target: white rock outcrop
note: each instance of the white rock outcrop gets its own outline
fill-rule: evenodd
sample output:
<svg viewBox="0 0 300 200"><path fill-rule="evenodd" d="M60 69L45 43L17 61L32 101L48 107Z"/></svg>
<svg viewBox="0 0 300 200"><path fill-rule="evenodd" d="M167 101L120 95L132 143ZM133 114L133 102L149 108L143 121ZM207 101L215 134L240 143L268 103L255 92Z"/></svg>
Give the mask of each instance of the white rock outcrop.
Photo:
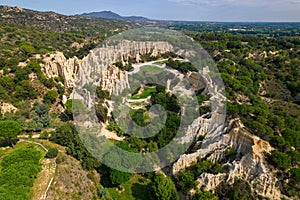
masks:
<svg viewBox="0 0 300 200"><path fill-rule="evenodd" d="M1 114L9 113L11 112L15 113L17 110L17 108L11 104L9 103L4 102L0 102L0 108Z"/></svg>
<svg viewBox="0 0 300 200"><path fill-rule="evenodd" d="M123 66L129 63L129 59L135 58L138 63L141 59L141 55L147 55L156 56L160 53L164 53L172 51L173 46L166 42L134 42L125 40L114 46L102 46L91 51L90 54L81 60L76 57L68 59L60 52L56 52L55 54L51 54L43 58L45 64L41 64L42 70L47 77L51 78L60 76L64 79L66 87L73 87L75 82L83 86L92 82L95 85L100 85L103 89L111 92L117 94L125 88L129 88L127 73L118 69L113 64L117 62L122 62Z"/></svg>
<svg viewBox="0 0 300 200"><path fill-rule="evenodd" d="M229 147L233 147L241 157L240 159L226 164L229 169L229 173L216 174L216 175L204 173L197 179L199 183L198 187L202 189L214 191L219 184L223 181L233 185L235 179L242 179L248 182L255 193L264 197L272 199L281 199L283 195L281 193L277 185L278 180L269 169L265 160L264 153L269 153L273 150L269 143L250 133L244 126L238 118L229 122L225 123L222 107L223 103L226 99L221 88L218 89L209 75L205 67L202 72L203 78L206 83L206 92L211 95L210 102L212 103L212 112L208 115L201 116L197 120L198 127L193 127L187 130L186 137L194 135L194 131L197 131L197 136L205 136L204 140L196 143L198 149L192 153L182 155L172 166L172 174L175 174L189 167L200 159L203 158L207 158L214 162L223 160L225 157L225 152ZM214 103L218 107L213 108Z"/></svg>
<svg viewBox="0 0 300 200"><path fill-rule="evenodd" d="M245 180L248 182L255 193L268 198L273 199L281 199L281 194L279 189L276 185L277 179L269 169L268 169L265 158L264 153L270 153L273 149L268 142L262 140L258 137L253 135L246 130L238 119L237 121L232 121L233 127L227 135L226 133L220 142L220 146L226 144L234 148L241 157L241 160L235 161L226 164L229 169L229 173L222 176L209 174L205 173L201 175L198 179L199 187L206 190L214 190L217 186L215 183L222 181L225 181L230 184L233 184L236 178ZM211 160L220 158L220 154L224 156L225 153L223 149L222 151L216 151L216 155L213 154L210 156Z"/></svg>
<svg viewBox="0 0 300 200"><path fill-rule="evenodd" d="M70 58L71 59L66 59L66 58L62 52L57 52L54 54L50 54L42 58L45 64L41 64L41 66L42 70L47 77L50 78L58 77L59 76L63 78L64 80L65 87L72 87L75 81L75 78L78 71L79 70L81 61L76 57Z"/></svg>
<svg viewBox="0 0 300 200"><path fill-rule="evenodd" d="M205 173L198 177L199 187L208 190L214 190L223 180L231 184L237 178L246 180L250 185L254 192L264 197L275 199L280 199L281 195L280 191L276 185L277 180L269 170L266 164L264 156L264 152L270 152L272 149L269 143L264 141L248 132L239 120L234 120L225 124L226 113L224 112L226 103L226 98L224 95L224 88L218 88L218 85L211 78L208 68L204 67L201 72L202 77L198 77L196 74L192 73L187 76L193 81L192 86L201 88L206 87L205 92L210 95L210 103L212 112L196 119L192 125L186 131L185 137L181 138L182 142L188 141L192 138L194 139L200 136L205 136L204 141L198 141L196 145L200 148L193 153L183 155L172 165L172 173L175 174L184 169L190 166L200 158L208 157L212 161L224 160L225 152L229 147L233 147L241 155L241 159L227 164L229 168L229 173L213 175ZM92 50L88 56L80 60L75 57L67 60L64 55L59 52L43 58L45 64L42 65L42 69L46 76L50 78L61 76L65 82L65 87L79 87L83 88L86 84L91 84L95 86L100 86L103 90L107 90L112 94L118 94L124 89L129 88L128 75L126 71L122 71L113 65L118 61L124 65L128 64L130 59L134 59L139 63L141 60L141 55L150 55L155 56L161 53L172 52L173 48L169 43L163 42L134 42L125 40L114 46L103 46ZM87 105L90 105L93 100L90 93L82 89L83 93L78 93L78 98L84 100Z"/></svg>
<svg viewBox="0 0 300 200"><path fill-rule="evenodd" d="M176 173L184 167L188 167L198 159L206 156L213 161L224 160L225 152L229 147L233 147L241 158L225 164L230 169L228 173L215 174L204 173L197 179L198 187L204 190L214 191L221 182L225 182L233 185L235 179L241 179L247 181L250 185L253 191L257 194L270 199L282 199L283 196L280 191L277 185L277 179L271 170L270 171L267 165L264 154L269 153L273 150L269 143L248 132L238 118L230 122L228 126L228 131L223 134L219 141L207 146L203 146L196 152L192 154L183 155L173 167L173 173ZM194 193L193 189L190 193ZM286 196L283 197L288 199Z"/></svg>

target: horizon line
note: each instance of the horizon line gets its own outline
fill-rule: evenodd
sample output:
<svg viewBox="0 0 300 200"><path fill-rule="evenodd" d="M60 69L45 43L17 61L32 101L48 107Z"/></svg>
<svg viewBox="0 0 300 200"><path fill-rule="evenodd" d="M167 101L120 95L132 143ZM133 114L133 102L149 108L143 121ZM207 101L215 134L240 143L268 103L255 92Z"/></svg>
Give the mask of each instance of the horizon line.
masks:
<svg viewBox="0 0 300 200"><path fill-rule="evenodd" d="M145 18L150 21L172 22L185 22L204 23L300 23L300 21L278 21L272 20L268 21L260 20L248 20L234 21L230 20L226 21L212 20L194 20L174 19L152 19L149 17L141 15L122 15L118 13L111 10L91 11L83 11L82 13L72 14L61 13L53 10L39 10L32 8L27 8L16 5L15 6L7 5L0 4L0 6L5 7L3 6L12 7L18 7L27 10L35 11L40 12L53 12L60 15L69 16L82 16L82 14L87 14L91 13L104 12L106 11L114 13L121 16L122 17L141 17ZM139 21L137 20L128 20L131 21ZM105 19L111 19L109 18L102 18ZM124 20L118 20L121 21L126 21ZM115 19L113 20L117 20L119 19Z"/></svg>

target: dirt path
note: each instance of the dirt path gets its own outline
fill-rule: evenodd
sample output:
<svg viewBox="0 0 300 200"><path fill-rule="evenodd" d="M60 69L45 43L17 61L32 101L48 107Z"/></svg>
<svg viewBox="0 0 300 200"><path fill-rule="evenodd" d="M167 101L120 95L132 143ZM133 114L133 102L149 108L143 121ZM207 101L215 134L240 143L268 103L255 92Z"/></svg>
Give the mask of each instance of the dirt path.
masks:
<svg viewBox="0 0 300 200"><path fill-rule="evenodd" d="M159 60L143 63L134 64L132 65L134 68L134 70L130 72L127 72L129 75L134 74L140 71L140 68L144 66L150 66L148 65L154 66L160 68L163 66L156 64L153 63L161 62L166 60L168 59L162 59L164 60Z"/></svg>
<svg viewBox="0 0 300 200"><path fill-rule="evenodd" d="M137 103L146 102L147 101L148 103L151 98L151 96L148 97L143 99L127 99L127 102L130 103Z"/></svg>
<svg viewBox="0 0 300 200"><path fill-rule="evenodd" d="M47 153L48 151L48 150L45 146L40 143L26 140L22 139L20 139L19 142L25 142L38 145L39 146L43 148L43 151L44 149Z"/></svg>
<svg viewBox="0 0 300 200"><path fill-rule="evenodd" d="M47 193L52 183L53 179L54 175L55 177L56 165L56 161L55 159L51 159L43 158L41 164L42 162L42 169L37 176L37 177L32 188L34 189L33 195L31 199L34 200L45 200L47 196ZM20 142L24 142L38 145L39 146L46 152L48 152L48 150L43 144L36 142L20 139L19 143Z"/></svg>
<svg viewBox="0 0 300 200"><path fill-rule="evenodd" d="M103 124L102 126L101 133L103 135L108 139L112 139L118 141L122 141L126 138L122 137L119 137L117 134L106 129L107 125Z"/></svg>

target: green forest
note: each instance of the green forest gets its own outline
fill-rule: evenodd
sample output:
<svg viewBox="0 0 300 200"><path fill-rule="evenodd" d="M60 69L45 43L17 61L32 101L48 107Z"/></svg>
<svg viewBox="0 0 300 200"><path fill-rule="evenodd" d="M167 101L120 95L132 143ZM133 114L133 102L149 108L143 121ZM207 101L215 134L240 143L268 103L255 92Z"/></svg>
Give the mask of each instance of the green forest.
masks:
<svg viewBox="0 0 300 200"><path fill-rule="evenodd" d="M41 21L28 20L36 11L28 11L23 15L15 12L15 21L0 18L0 102L13 106L17 110L9 112L0 112L0 200L30 199L32 194L31 190L38 174L42 169L42 160L47 159L58 159L63 151L79 162L85 173L98 173L100 181L89 176L91 181L95 181L97 195L94 199L144 199L175 200L179 199L179 194L186 196L193 188L196 192L191 196L191 200L210 199L264 199L251 190L249 183L242 179L236 179L232 185L222 181L214 192L203 190L197 187L197 178L204 173L216 174L229 172L225 164L238 159L240 155L232 147L227 151L224 160L215 163L206 158L200 158L189 167L174 175L161 172L170 171L171 166L158 172L138 174L123 172L108 168L93 157L83 144L73 121L74 106L82 106L80 101L70 99L63 103L63 96L71 93L70 89L65 89L63 77L47 78L40 67L45 62L35 55L45 55L61 51L68 59L75 56L81 59L106 38L123 30L142 26L138 23L112 20L60 17L67 22L65 27L52 22L47 26ZM226 31L228 27L237 28L240 24L217 24L213 26L209 24L187 24L183 23L173 24L163 23L158 26L179 30L191 37L205 49L216 63L225 85L227 101L227 121L239 118L250 133L268 142L273 148L272 153L264 155L270 170L275 172L281 194L297 199L300 194L300 152L300 28L291 24L277 24L272 26L267 24L247 25L255 31L239 32ZM96 111L99 122L107 124L107 129L120 137L125 137L124 141L114 141L115 145L130 152L153 152L167 145L174 137L179 127L181 110L176 96L166 91L165 87L158 85L147 85L142 92L136 91L132 94L131 99L150 98L151 104L160 104L167 112L166 124L156 136L144 139L128 135L118 126L114 118L109 116L105 102L112 100L109 91L87 85L86 89L94 92L97 100ZM175 60L172 53L159 56L166 59L166 65L184 74L197 71L191 63ZM46 155L39 149L30 145L23 148L16 147L24 134L30 142L48 142L62 147L62 151L51 147ZM130 115L134 122L143 127L149 123L150 104L141 109L131 109ZM210 112L209 107L201 106L209 97L201 93L197 95L200 115ZM132 70L133 61L127 67L119 63L114 64L121 70ZM143 62L156 60L159 58L144 54ZM71 46L75 42L84 45L79 48ZM165 156L172 160L172 152ZM194 151L192 146L188 152ZM26 63L23 67L19 63ZM205 138L198 138L199 142Z"/></svg>

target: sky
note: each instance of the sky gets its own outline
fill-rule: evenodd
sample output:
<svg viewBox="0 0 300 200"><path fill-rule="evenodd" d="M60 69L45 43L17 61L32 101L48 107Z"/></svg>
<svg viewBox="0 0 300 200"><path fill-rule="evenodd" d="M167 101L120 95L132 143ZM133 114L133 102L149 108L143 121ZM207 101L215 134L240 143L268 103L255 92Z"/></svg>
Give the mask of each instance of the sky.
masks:
<svg viewBox="0 0 300 200"><path fill-rule="evenodd" d="M86 12L109 10L117 13L123 16L131 16L131 15L147 17L151 19L172 20L205 21L232 21L236 22L238 21L259 22L263 21L272 22L300 22L300 0L224 0L50 0L46 1L42 0L0 0L0 5L19 6L25 8L42 11L52 11L67 15L80 14Z"/></svg>

